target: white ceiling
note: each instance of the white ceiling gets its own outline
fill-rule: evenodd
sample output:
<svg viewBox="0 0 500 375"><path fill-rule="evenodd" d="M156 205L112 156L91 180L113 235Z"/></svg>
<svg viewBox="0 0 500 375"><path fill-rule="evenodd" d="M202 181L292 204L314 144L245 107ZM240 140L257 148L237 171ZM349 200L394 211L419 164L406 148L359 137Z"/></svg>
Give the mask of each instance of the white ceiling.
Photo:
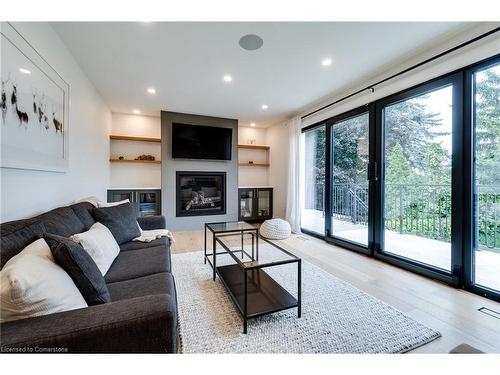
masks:
<svg viewBox="0 0 500 375"><path fill-rule="evenodd" d="M132 113L132 109L140 109L142 113L158 115L160 110L199 114L239 119L242 126L254 122L263 127L277 123L320 99L380 72L421 50L439 43L475 25L462 23L279 23L131 23L93 22L89 23L66 22L52 24L113 112ZM239 38L249 32L263 37L264 46L255 51L242 50L238 44ZM333 64L327 68L321 65L322 59L332 57ZM225 74L232 74L233 80L229 85L222 80ZM154 96L147 94L147 87L154 87L157 92ZM261 104L269 104L269 109L265 111L261 109Z"/></svg>

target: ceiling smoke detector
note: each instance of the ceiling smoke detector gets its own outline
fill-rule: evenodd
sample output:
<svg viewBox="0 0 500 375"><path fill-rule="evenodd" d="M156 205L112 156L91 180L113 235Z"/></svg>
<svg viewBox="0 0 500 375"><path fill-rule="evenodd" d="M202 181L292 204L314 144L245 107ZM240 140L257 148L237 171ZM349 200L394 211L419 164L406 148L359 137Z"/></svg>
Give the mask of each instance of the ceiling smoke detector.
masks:
<svg viewBox="0 0 500 375"><path fill-rule="evenodd" d="M240 47L246 50L251 51L256 50L262 47L263 43L263 39L257 35L253 34L247 34L240 38L239 43Z"/></svg>

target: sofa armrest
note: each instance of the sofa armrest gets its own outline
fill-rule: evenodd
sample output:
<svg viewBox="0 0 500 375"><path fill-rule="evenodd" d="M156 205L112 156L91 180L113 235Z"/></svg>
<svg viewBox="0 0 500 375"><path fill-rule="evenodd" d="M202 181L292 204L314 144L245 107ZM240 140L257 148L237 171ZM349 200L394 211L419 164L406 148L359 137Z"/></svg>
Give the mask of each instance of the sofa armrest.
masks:
<svg viewBox="0 0 500 375"><path fill-rule="evenodd" d="M143 230L165 229L166 229L166 221L164 216L157 215L153 216L138 217L137 220L140 226Z"/></svg>
<svg viewBox="0 0 500 375"><path fill-rule="evenodd" d="M158 294L118 301L110 303L91 306L86 308L9 322L1 323L1 349L2 353L17 352L57 352L80 353L140 353L144 352L153 353L165 352L176 353L178 348L177 308L174 296L167 294Z"/></svg>

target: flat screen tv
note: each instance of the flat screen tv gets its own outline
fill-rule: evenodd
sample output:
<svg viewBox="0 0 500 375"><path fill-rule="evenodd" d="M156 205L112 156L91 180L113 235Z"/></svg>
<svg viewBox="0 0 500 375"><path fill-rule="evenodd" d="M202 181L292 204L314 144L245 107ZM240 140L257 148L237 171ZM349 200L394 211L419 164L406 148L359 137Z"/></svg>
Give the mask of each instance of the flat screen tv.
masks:
<svg viewBox="0 0 500 375"><path fill-rule="evenodd" d="M172 123L172 158L196 159L219 160L231 160L232 140L232 129L228 128L204 126L193 125L177 123Z"/></svg>

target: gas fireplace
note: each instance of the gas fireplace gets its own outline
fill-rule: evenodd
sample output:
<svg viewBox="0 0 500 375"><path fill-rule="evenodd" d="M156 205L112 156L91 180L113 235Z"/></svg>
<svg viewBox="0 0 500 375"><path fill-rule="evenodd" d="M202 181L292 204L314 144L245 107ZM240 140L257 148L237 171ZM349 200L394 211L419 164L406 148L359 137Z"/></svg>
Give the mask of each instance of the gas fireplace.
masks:
<svg viewBox="0 0 500 375"><path fill-rule="evenodd" d="M225 192L226 188L226 172L202 172L178 171L176 174L176 217L187 216L220 215L226 213L226 196Z"/></svg>

